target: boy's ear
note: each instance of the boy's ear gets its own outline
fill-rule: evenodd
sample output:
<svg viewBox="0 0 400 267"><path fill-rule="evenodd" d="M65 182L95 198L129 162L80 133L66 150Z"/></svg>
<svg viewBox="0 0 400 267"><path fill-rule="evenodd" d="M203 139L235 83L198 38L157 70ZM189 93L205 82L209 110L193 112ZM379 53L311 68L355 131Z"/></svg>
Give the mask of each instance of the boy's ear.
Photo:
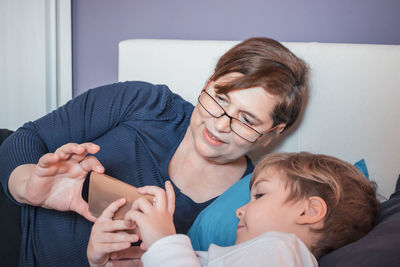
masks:
<svg viewBox="0 0 400 267"><path fill-rule="evenodd" d="M302 209L300 213L297 217L296 219L296 223L301 225L308 224L313 224L321 222L325 218L327 211L327 206L325 201L320 197L316 196L312 196L305 200L302 206Z"/></svg>

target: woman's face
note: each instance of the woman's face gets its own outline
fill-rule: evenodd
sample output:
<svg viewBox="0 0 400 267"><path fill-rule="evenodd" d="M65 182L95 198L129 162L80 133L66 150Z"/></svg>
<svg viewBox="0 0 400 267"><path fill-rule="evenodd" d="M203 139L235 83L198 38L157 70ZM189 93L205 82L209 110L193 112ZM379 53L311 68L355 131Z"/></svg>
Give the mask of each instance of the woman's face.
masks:
<svg viewBox="0 0 400 267"><path fill-rule="evenodd" d="M206 111L202 105L197 104L193 112L189 128L191 139L195 149L200 155L208 160L222 164L231 162L247 154L260 144L261 139L271 137L265 136L255 143L251 143L240 137L231 130L230 125L230 119L225 115L218 118L213 117ZM240 90L235 90L231 91L226 94L216 93L215 88L215 84L223 84L243 74L235 73L230 73L220 78L214 82L210 82L206 90L223 108L228 115L244 122L259 132L263 132L271 128L273 121L271 117L272 112L276 103L276 96L268 93L261 87L257 87Z"/></svg>

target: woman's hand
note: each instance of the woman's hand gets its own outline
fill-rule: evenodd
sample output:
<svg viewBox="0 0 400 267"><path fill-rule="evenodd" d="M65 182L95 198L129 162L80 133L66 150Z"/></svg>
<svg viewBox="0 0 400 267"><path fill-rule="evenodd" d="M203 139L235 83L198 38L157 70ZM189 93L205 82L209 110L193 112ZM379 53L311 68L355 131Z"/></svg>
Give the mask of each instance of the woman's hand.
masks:
<svg viewBox="0 0 400 267"><path fill-rule="evenodd" d="M10 192L16 200L20 202L55 210L64 211L75 211L91 221L95 221L95 217L90 214L87 202L84 201L81 196L83 184L87 174L92 170L100 173L104 172L104 168L100 162L93 156L87 156L88 153L95 154L101 149L98 145L91 143L86 143L80 144L70 143L60 147L53 153L49 153L42 156L39 160L38 164L21 171L23 166L18 167L11 175L9 183Z"/></svg>
<svg viewBox="0 0 400 267"><path fill-rule="evenodd" d="M168 180L165 184L166 192L161 188L154 186L147 186L138 188L138 192L142 194L149 194L154 195L155 202L153 204L143 198L139 198L134 202L130 211L125 216L126 224L131 225L136 224L140 232L142 242L140 247L146 251L153 243L162 238L176 233L175 227L173 223L173 216L175 208L175 195L173 187L171 183Z"/></svg>
<svg viewBox="0 0 400 267"><path fill-rule="evenodd" d="M87 250L87 256L91 266L106 266L111 260L111 253L129 248L133 242L137 242L139 239L136 234L130 234L124 231L122 231L133 228L128 226L124 220L114 220L112 219L116 211L126 203L126 199L119 199L110 204L103 212L94 225L93 225Z"/></svg>

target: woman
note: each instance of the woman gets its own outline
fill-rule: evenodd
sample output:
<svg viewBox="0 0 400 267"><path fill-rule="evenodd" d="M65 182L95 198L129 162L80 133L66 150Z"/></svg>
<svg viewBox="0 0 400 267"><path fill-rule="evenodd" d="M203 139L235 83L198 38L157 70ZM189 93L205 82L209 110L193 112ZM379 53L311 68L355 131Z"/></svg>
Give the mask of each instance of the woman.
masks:
<svg viewBox="0 0 400 267"><path fill-rule="evenodd" d="M221 57L212 76L200 94L198 104L194 107L163 85L154 85L142 82L130 82L114 84L93 89L77 97L62 107L34 122L27 123L8 139L1 148L0 159L2 185L9 198L22 207L22 232L20 265L88 265L85 254L92 223L95 219L88 211L88 206L81 196L87 174L91 171L104 172L135 186L154 185L163 187L166 180L172 181L176 196L176 207L174 222L178 233L185 233L199 212L233 184L252 171L253 166L247 154L261 147L266 146L294 123L300 113L307 90L307 65L278 42L265 38L251 38L237 45Z"/></svg>

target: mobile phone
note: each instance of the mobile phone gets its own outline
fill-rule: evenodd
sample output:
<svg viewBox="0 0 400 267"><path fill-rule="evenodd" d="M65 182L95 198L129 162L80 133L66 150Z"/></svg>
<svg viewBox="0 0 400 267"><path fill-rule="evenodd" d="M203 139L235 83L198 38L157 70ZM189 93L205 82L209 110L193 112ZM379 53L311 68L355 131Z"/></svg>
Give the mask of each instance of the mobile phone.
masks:
<svg viewBox="0 0 400 267"><path fill-rule="evenodd" d="M125 198L127 200L124 206L120 207L118 211L114 215L113 219L124 219L125 214L129 211L134 201L139 198L142 197L146 199L152 204L155 196L147 194L142 194L138 193L137 188L133 186L105 174L93 172L90 175L88 198L89 210L94 217L99 217L105 208L110 204L116 200L121 198Z"/></svg>

